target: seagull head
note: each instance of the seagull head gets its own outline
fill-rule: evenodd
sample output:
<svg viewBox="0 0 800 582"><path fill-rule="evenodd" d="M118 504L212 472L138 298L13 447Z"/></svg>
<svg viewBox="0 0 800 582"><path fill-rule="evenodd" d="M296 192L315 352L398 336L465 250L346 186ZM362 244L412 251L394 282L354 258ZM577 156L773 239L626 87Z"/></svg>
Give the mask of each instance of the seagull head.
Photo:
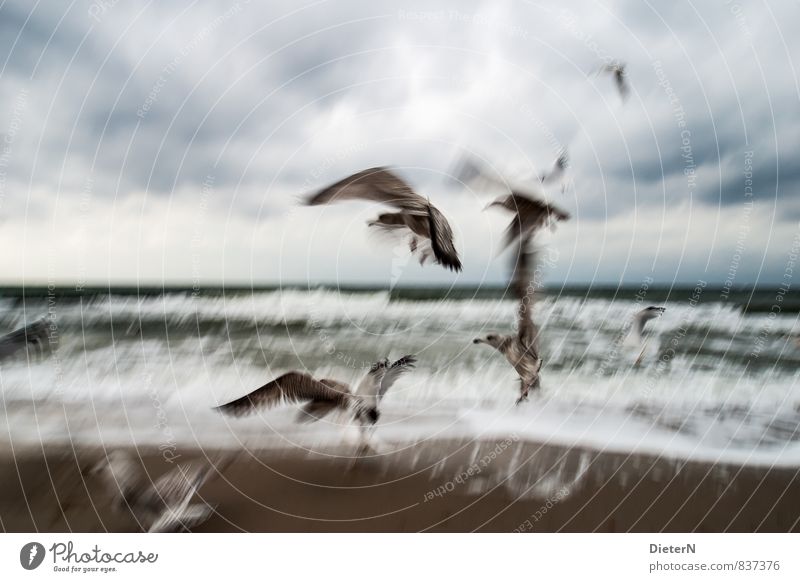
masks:
<svg viewBox="0 0 800 582"><path fill-rule="evenodd" d="M473 344L479 344L483 343L495 348L498 348L502 341L502 337L495 333L491 333L482 338L477 338L473 339Z"/></svg>

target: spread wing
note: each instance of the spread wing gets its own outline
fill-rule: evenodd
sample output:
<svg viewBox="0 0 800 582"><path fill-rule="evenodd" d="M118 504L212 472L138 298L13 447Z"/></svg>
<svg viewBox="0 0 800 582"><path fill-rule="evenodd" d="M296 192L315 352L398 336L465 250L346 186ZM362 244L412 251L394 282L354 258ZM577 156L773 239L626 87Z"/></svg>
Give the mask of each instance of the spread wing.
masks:
<svg viewBox="0 0 800 582"><path fill-rule="evenodd" d="M428 223L430 234L431 247L438 263L447 268L453 271L460 272L462 267L457 251L453 243L453 235L452 230L447 220L441 212L432 205L428 204Z"/></svg>
<svg viewBox="0 0 800 582"><path fill-rule="evenodd" d="M329 186L307 198L306 204L310 206L326 204L346 200L353 200L357 199L388 204L406 210L419 212L424 211L427 204L427 200L418 194L404 181L386 168L379 167L361 171Z"/></svg>
<svg viewBox="0 0 800 582"><path fill-rule="evenodd" d="M664 308L648 307L638 312L634 317L634 328L639 338L641 339L646 323L651 320L659 317L664 313Z"/></svg>
<svg viewBox="0 0 800 582"><path fill-rule="evenodd" d="M402 375L415 367L417 360L416 356L412 355L406 355L391 364L385 372L378 388L377 396L378 402L383 398L388 390L398 379Z"/></svg>
<svg viewBox="0 0 800 582"><path fill-rule="evenodd" d="M568 156L566 150L562 149L549 174L545 174L540 177L540 181L544 184L558 180L562 176L568 165Z"/></svg>
<svg viewBox="0 0 800 582"><path fill-rule="evenodd" d="M515 240L521 239L533 234L538 229L554 222L569 219L570 214L537 198L533 198L518 192L514 192L508 195L498 198L487 207L499 206L515 214L506 231L504 248L511 245Z"/></svg>
<svg viewBox="0 0 800 582"><path fill-rule="evenodd" d="M338 406L344 406L350 395L346 390L342 390L341 385L332 382L318 381L308 374L297 372L289 372L242 397L215 408L223 413L235 416L242 416L251 413L257 409L269 409L284 403L290 403L306 401L333 401Z"/></svg>
<svg viewBox="0 0 800 582"><path fill-rule="evenodd" d="M533 323L532 313L535 297L541 284L538 266L538 259L539 253L530 237L523 237L519 239L518 253L514 258L514 262L511 280L511 288L514 295L519 301L518 314L518 336L523 343L538 353L538 341L539 331L537 326Z"/></svg>

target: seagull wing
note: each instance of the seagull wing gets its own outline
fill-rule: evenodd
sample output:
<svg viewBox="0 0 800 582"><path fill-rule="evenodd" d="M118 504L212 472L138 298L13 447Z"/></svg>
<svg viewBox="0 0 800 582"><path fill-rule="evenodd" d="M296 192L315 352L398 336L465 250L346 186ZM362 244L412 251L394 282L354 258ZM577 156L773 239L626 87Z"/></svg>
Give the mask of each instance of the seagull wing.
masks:
<svg viewBox="0 0 800 582"><path fill-rule="evenodd" d="M203 503L199 504L190 504L192 498L212 474L213 470L211 466L193 466L184 464L165 474L154 483L149 495L151 505L158 506L162 508L157 519L149 527L148 532L176 532L196 526L205 521L211 515L213 508Z"/></svg>
<svg viewBox="0 0 800 582"><path fill-rule="evenodd" d="M455 247L453 243L453 233L448 221L441 212L432 205L428 204L428 223L430 235L431 247L438 263L448 269L458 272L462 271L462 265Z"/></svg>
<svg viewBox="0 0 800 582"><path fill-rule="evenodd" d="M323 381L318 381L308 374L297 372L289 372L238 399L217 407L223 413L235 416L241 416L251 413L257 409L267 409L275 407L283 403L299 402L308 400L315 401L328 401L335 402L337 406L343 406L350 396L349 392L341 390L341 385Z"/></svg>
<svg viewBox="0 0 800 582"><path fill-rule="evenodd" d="M391 364L385 372L381 381L377 394L378 402L383 398L388 390L398 379L404 373L414 368L417 361L416 355L406 355Z"/></svg>
<svg viewBox="0 0 800 582"><path fill-rule="evenodd" d="M365 170L352 175L329 186L307 198L306 204L312 206L332 203L344 200L353 200L357 199L388 204L405 210L421 212L425 210L427 203L426 199L418 194L404 181L388 169L380 167Z"/></svg>

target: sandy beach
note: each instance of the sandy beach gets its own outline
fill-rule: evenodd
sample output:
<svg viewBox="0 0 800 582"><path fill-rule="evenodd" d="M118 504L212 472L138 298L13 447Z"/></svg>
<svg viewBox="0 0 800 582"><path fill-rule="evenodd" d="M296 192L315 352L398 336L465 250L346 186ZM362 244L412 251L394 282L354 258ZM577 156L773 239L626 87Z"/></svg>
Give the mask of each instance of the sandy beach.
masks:
<svg viewBox="0 0 800 582"><path fill-rule="evenodd" d="M203 462L206 455L222 470L200 490L200 498L217 507L213 517L195 530L199 532L466 532L473 531L496 532L659 532L800 532L800 486L795 470L686 462L639 455L629 456L500 439L487 441L429 441L384 455L353 460L345 449L324 454L288 449L234 452L196 451L193 457L184 450L182 462ZM0 488L0 523L6 532L130 532L140 530L132 515L112 510L110 493L97 478L83 476L102 453L99 449L74 450L60 447L3 454ZM173 467L157 450L141 451L145 467L152 479Z"/></svg>

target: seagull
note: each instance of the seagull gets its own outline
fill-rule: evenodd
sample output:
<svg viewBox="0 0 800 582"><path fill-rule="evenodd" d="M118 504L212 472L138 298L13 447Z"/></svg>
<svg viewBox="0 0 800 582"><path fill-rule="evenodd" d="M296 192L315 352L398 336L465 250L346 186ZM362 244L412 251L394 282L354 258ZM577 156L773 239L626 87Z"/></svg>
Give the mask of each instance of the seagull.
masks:
<svg viewBox="0 0 800 582"><path fill-rule="evenodd" d="M42 350L48 339L48 325L43 317L32 323L0 337L0 361L9 358L20 350L29 345Z"/></svg>
<svg viewBox="0 0 800 582"><path fill-rule="evenodd" d="M546 184L561 180L569 163L568 157L566 149L562 149L560 152L558 157L554 163L553 167L549 173L542 174L539 179L542 184Z"/></svg>
<svg viewBox="0 0 800 582"><path fill-rule="evenodd" d="M636 360L634 365L638 366L642 361L647 344L643 335L645 326L648 321L661 317L667 308L652 306L648 306L634 315L630 337L632 337L637 346L641 346L641 350Z"/></svg>
<svg viewBox="0 0 800 582"><path fill-rule="evenodd" d="M563 210L540 199L518 191L512 191L511 193L500 197L488 205L487 209L496 206L506 209L515 215L511 222L506 229L505 242L503 248L507 248L517 239L523 240L543 226L554 226L557 221L562 221L570 219L570 214Z"/></svg>
<svg viewBox="0 0 800 582"><path fill-rule="evenodd" d="M380 417L379 404L387 391L403 373L415 366L417 359L412 355L407 355L392 363L388 358L374 363L357 387L356 392L352 393L349 385L332 379L316 379L309 374L296 371L286 373L244 396L215 408L225 414L236 416L245 416L257 410L274 408L284 403L305 402L298 420L312 422L320 419L336 409L349 412L362 429L374 426Z"/></svg>
<svg viewBox="0 0 800 582"><path fill-rule="evenodd" d="M538 287L538 283L535 270L531 270L536 261L537 251L533 244L531 235L518 237L518 252L515 261L511 279L511 288L519 303L517 314L517 332L511 335L489 334L483 338L474 338L473 344L486 344L503 354L520 376L520 396L516 402L517 405L526 400L530 391L540 389L540 373L543 362L540 356L539 345L539 330L533 321L531 314L535 292Z"/></svg>
<svg viewBox="0 0 800 582"><path fill-rule="evenodd" d="M114 492L116 510L124 512L130 511L141 526L151 533L161 533L186 531L206 521L213 512L213 507L203 503L191 503L193 496L208 479L214 469L210 465L206 466L182 464L153 481L148 478L140 464L134 461L130 455L119 449L108 453L107 457L90 470L90 474L100 474L109 489Z"/></svg>
<svg viewBox="0 0 800 582"><path fill-rule="evenodd" d="M410 234L409 247L412 253L416 254L422 265L432 255L437 263L448 269L458 272L463 268L453 241L453 234L449 223L442 213L425 198L416 193L408 184L387 168L378 167L361 171L333 184L306 198L306 205L313 206L346 200L358 199L377 202L396 207L398 211L379 215L376 220L368 221L368 226L377 228L386 233Z"/></svg>
<svg viewBox="0 0 800 582"><path fill-rule="evenodd" d="M600 68L597 74L604 73L610 74L612 75L621 98L624 102L626 100L630 90L625 69L626 65L620 62L613 62Z"/></svg>
<svg viewBox="0 0 800 582"><path fill-rule="evenodd" d="M525 191L520 188L511 186L494 172L488 170L479 162L473 158L467 157L460 161L456 169L455 175L460 181L477 183L482 187L498 187L507 192L489 204L485 208L500 207L514 213L514 217L506 230L504 249L511 245L518 238L524 238L544 226L554 226L556 222L570 219L570 214L554 205L545 202L538 193ZM561 166L566 167L567 163L566 152L562 152L555 164L555 168ZM555 175L555 169L549 175ZM548 178L544 175L542 181Z"/></svg>

